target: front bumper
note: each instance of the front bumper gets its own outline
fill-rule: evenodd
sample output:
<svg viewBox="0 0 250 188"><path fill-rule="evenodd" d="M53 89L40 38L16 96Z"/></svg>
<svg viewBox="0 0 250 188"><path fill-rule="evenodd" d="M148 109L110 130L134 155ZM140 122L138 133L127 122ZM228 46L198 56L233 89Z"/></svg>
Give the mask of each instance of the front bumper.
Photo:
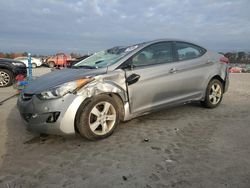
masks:
<svg viewBox="0 0 250 188"><path fill-rule="evenodd" d="M75 125L74 127L76 113L79 107L84 100L84 97L72 94L68 94L61 98L48 100L41 100L35 95L29 95L27 98L27 94L21 94L17 102L17 106L21 115L24 120L28 130L40 133L55 134L60 135L71 134L75 134Z"/></svg>

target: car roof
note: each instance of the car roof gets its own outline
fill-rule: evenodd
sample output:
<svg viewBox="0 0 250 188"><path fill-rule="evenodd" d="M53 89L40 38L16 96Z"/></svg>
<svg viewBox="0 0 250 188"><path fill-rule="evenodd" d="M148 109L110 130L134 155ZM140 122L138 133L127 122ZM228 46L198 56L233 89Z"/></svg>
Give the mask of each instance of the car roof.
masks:
<svg viewBox="0 0 250 188"><path fill-rule="evenodd" d="M183 42L190 43L201 47L204 48L203 46L192 41L186 40L175 38L161 38L163 39L159 39L148 41L149 42L144 42L145 45L147 45L159 42L165 42L170 41Z"/></svg>
<svg viewBox="0 0 250 188"><path fill-rule="evenodd" d="M109 66L108 69L113 70L117 68L118 67L130 57L134 54L141 50L142 49L152 44L154 44L160 42L184 42L196 45L203 48L207 51L207 49L206 49L200 45L190 41L180 39L172 38L164 38L162 39L158 39L145 42L139 43L132 45L126 46L129 47L138 46L135 50L131 50L133 51L132 54L128 54L126 55L122 58L116 63L112 65Z"/></svg>

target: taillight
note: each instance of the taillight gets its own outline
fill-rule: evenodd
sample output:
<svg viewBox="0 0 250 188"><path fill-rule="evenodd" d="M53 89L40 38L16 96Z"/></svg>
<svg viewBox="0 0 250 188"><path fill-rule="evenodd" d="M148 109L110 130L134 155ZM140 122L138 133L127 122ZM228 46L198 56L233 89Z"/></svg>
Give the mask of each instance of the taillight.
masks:
<svg viewBox="0 0 250 188"><path fill-rule="evenodd" d="M228 64L229 63L229 59L224 56L223 55L220 59L220 62L223 63Z"/></svg>

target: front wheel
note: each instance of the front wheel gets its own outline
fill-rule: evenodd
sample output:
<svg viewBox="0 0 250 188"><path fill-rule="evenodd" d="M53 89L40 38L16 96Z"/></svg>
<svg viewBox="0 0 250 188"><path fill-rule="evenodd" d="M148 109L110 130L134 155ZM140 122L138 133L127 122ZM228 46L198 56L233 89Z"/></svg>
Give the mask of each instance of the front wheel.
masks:
<svg viewBox="0 0 250 188"><path fill-rule="evenodd" d="M82 104L78 112L78 115L76 125L80 135L90 140L96 140L105 138L111 135L118 124L119 122L119 114L118 109L119 109L116 103L110 96L106 95L101 95L93 98L86 104Z"/></svg>
<svg viewBox="0 0 250 188"><path fill-rule="evenodd" d="M218 79L214 79L210 81L207 87L206 92L205 100L200 103L205 107L210 108L214 108L218 106L221 102L223 97L223 87L221 81L219 81Z"/></svg>
<svg viewBox="0 0 250 188"><path fill-rule="evenodd" d="M32 68L36 68L38 66L34 63L32 63Z"/></svg>

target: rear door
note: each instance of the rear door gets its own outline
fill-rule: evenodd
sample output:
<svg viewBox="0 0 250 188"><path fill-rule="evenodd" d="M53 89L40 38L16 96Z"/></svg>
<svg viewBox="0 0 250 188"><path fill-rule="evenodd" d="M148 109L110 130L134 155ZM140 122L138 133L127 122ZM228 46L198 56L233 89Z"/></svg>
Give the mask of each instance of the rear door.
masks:
<svg viewBox="0 0 250 188"><path fill-rule="evenodd" d="M204 83L207 79L210 71L212 70L210 66L213 66L213 62L208 59L206 55L203 54L207 53L205 49L199 46L190 43L178 41L174 43L174 47L175 51L178 61L175 65L174 69L176 70L176 75L179 75L179 78L182 79L183 84L182 85L182 94L191 100L194 99L199 99L202 95L204 91Z"/></svg>

